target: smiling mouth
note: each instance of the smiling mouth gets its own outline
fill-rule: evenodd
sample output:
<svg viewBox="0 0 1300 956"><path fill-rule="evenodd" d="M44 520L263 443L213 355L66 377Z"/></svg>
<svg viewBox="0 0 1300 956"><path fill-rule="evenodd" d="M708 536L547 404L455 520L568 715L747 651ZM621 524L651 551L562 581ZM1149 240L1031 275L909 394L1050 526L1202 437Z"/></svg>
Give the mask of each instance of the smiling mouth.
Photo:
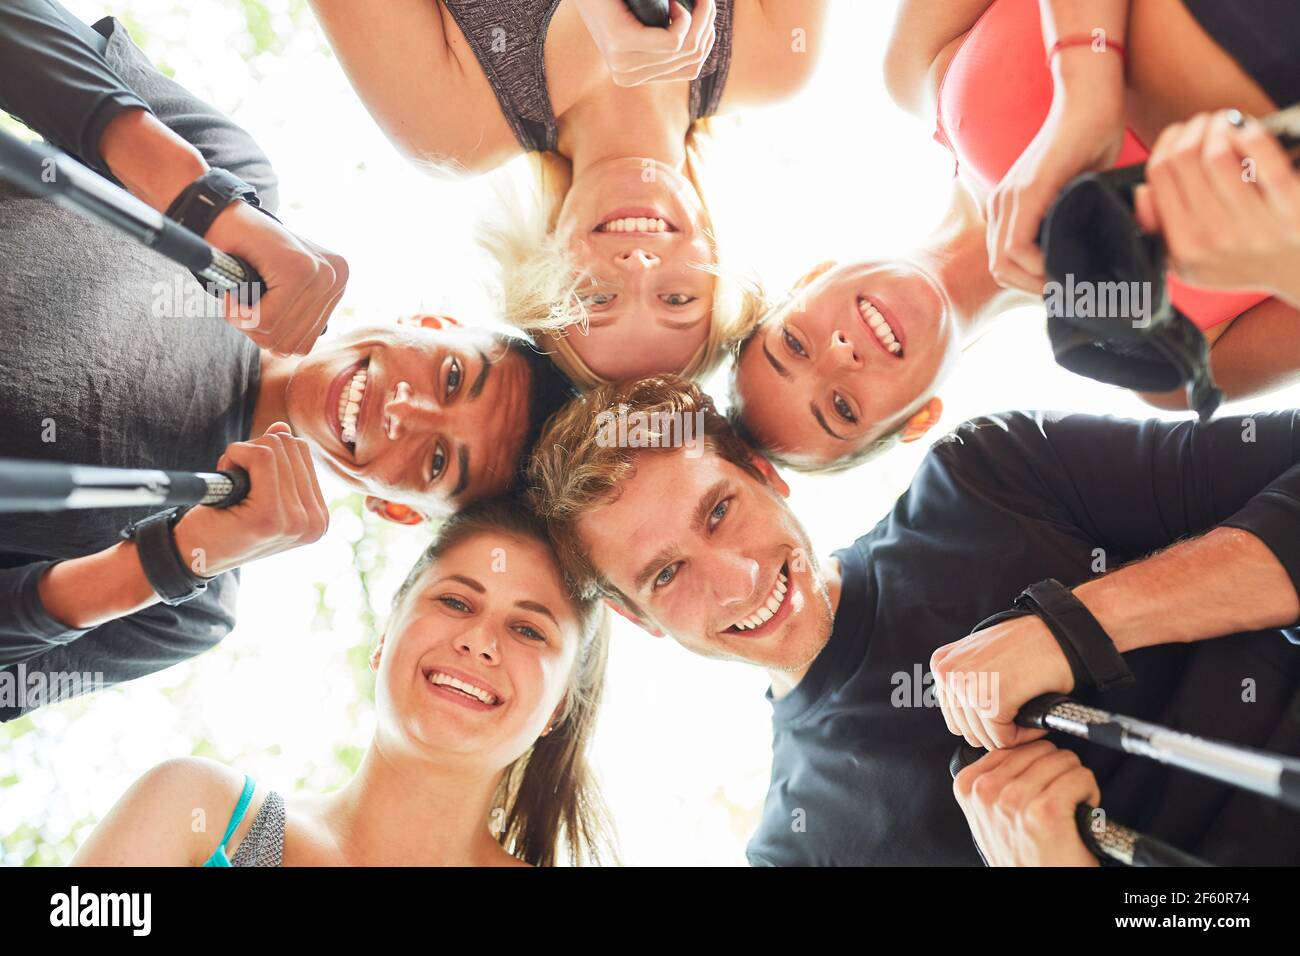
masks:
<svg viewBox="0 0 1300 956"><path fill-rule="evenodd" d="M656 210L649 207L630 207L616 210L605 217L592 231L600 234L643 235L676 233L678 229L674 224Z"/></svg>
<svg viewBox="0 0 1300 956"><path fill-rule="evenodd" d="M861 296L855 301L859 315L875 342L891 357L902 359L904 354L901 332L871 300Z"/></svg>
<svg viewBox="0 0 1300 956"><path fill-rule="evenodd" d="M504 702L492 690L478 683L449 673L434 667L424 675L429 686L439 695L467 705L474 709L491 709L499 706Z"/></svg>
<svg viewBox="0 0 1300 956"><path fill-rule="evenodd" d="M779 570L774 583L766 598L755 611L726 628L725 633L734 634L742 634L748 637L764 636L774 630L787 617L790 604L789 564L783 564Z"/></svg>
<svg viewBox="0 0 1300 956"><path fill-rule="evenodd" d="M330 389L330 396L327 400L327 416L334 435L354 459L363 403L369 379L370 360L368 356L341 372Z"/></svg>

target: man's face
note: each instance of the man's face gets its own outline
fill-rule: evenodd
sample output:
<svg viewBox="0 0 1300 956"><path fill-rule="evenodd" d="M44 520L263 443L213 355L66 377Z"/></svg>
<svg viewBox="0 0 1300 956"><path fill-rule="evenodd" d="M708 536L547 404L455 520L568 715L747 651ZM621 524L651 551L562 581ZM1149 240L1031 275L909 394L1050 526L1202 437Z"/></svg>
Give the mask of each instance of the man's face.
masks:
<svg viewBox="0 0 1300 956"><path fill-rule="evenodd" d="M951 309L938 285L921 270L901 262L856 264L834 268L798 292L789 306L761 325L739 359L736 382L745 423L762 445L814 464L829 464L902 425L926 403L958 352Z"/></svg>
<svg viewBox="0 0 1300 956"><path fill-rule="evenodd" d="M595 374L610 381L683 370L709 337L715 277L698 267L715 263L715 255L704 229L704 211L692 184L671 168L657 164L648 170L639 159L629 158L596 163L571 185L556 226L579 269L592 280L583 291L589 316L587 332L569 335L573 349Z"/></svg>
<svg viewBox="0 0 1300 956"><path fill-rule="evenodd" d="M774 670L795 670L808 666L828 641L833 621L828 591L805 534L781 497L768 485L710 451L691 459L683 449L639 453L634 476L619 487L618 496L580 519L577 531L595 566L636 606L648 624L664 631L689 650L708 657L742 660Z"/></svg>
<svg viewBox="0 0 1300 956"><path fill-rule="evenodd" d="M514 478L526 430L531 372L523 358L492 337L481 333L395 324L353 330L329 347L316 349L297 366L286 391L290 421L296 433L311 441L320 459L345 482L374 496L436 514L451 512L474 500L503 492Z"/></svg>

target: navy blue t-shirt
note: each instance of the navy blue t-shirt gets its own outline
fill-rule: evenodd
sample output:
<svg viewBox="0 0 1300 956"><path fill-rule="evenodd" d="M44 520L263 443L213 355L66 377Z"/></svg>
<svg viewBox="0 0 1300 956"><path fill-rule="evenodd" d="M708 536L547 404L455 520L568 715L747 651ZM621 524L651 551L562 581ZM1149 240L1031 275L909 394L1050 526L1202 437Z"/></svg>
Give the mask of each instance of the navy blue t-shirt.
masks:
<svg viewBox="0 0 1300 956"><path fill-rule="evenodd" d="M773 703L773 769L762 820L747 849L754 865L976 865L981 862L953 793L948 764L957 743L928 690L930 654L1010 607L1023 588L1050 577L1072 586L1216 525L1239 527L1258 535L1280 559L1300 592L1300 413L1289 410L1207 424L1015 413L986 417L962 425L927 456L910 489L874 529L838 553L843 583L831 639L794 691ZM1136 650L1124 656L1137 682L1101 696L1073 695L1111 710L1202 735L1300 756L1300 651L1277 630ZM1096 774L1109 817L1217 863L1300 863L1300 815L1266 800L1148 761L1062 737Z"/></svg>

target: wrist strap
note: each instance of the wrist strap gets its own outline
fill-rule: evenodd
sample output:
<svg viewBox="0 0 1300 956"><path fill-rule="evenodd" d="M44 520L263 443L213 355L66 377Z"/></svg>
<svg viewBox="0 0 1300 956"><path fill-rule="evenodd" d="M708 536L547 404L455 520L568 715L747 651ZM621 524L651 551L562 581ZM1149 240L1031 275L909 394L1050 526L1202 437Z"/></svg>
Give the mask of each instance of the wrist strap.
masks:
<svg viewBox="0 0 1300 956"><path fill-rule="evenodd" d="M165 215L201 237L206 235L216 217L233 202L241 199L260 209L260 202L254 188L236 176L223 169L211 168L183 190L166 210Z"/></svg>
<svg viewBox="0 0 1300 956"><path fill-rule="evenodd" d="M148 516L127 526L121 533L122 539L134 541L139 561L147 579L155 592L164 603L174 606L186 602L206 590L207 581L193 574L178 554L172 531L174 525L183 512L178 508L172 508Z"/></svg>
<svg viewBox="0 0 1300 956"><path fill-rule="evenodd" d="M1124 67L1127 68L1127 58L1125 45L1105 37L1101 38L1101 47L1096 46L1098 40L1091 35L1075 35L1061 38L1056 41L1048 52L1047 57L1047 63L1050 69L1053 60L1064 49L1083 46L1088 46L1096 52L1104 52L1113 51L1118 54Z"/></svg>
<svg viewBox="0 0 1300 956"><path fill-rule="evenodd" d="M1134 677L1110 638L1086 606L1056 579L1047 579L1028 588L1016 599L1015 607L1035 614L1046 624L1069 662L1076 688L1093 689L1104 692L1134 681Z"/></svg>

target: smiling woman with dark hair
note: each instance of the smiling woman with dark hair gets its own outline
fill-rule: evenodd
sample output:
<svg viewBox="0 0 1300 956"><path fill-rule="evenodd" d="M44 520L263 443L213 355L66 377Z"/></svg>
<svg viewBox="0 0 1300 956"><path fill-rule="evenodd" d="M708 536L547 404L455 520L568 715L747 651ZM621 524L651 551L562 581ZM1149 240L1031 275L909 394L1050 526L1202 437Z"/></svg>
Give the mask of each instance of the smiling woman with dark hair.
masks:
<svg viewBox="0 0 1300 956"><path fill-rule="evenodd" d="M471 506L448 521L399 589L386 630L374 650L376 731L354 778L333 793L285 799L226 766L196 757L171 760L149 771L129 789L81 847L73 862L79 865L325 866L330 865L507 865L599 862L611 854L606 818L586 757L604 684L607 643L606 613L597 600L575 600L558 567L542 524L518 501L497 499Z"/></svg>

